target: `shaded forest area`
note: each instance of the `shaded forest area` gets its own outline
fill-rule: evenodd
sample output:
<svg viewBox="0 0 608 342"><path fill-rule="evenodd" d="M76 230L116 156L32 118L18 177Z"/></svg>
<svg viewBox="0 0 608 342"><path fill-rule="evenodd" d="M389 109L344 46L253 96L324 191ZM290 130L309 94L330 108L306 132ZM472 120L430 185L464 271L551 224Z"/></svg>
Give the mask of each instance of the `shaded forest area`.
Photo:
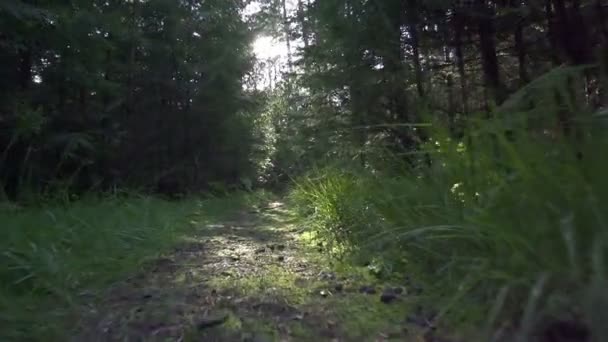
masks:
<svg viewBox="0 0 608 342"><path fill-rule="evenodd" d="M524 0L518 1L446 0L202 0L116 0L28 1L0 0L0 200L21 205L79 205L76 198L93 194L103 198L121 191L148 195L195 196L256 189L282 190L291 211L330 260L370 268L380 280L412 274L428 284L428 301L441 304L437 317L450 327L484 327L477 340L606 341L607 298L608 190L606 151L608 144L608 3L603 0ZM11 294L27 280L33 294L48 285L67 286L64 280L45 283L45 272L33 272L48 256L21 234L3 232L10 270L0 274ZM259 35L273 36L284 46L285 58L256 59L251 46ZM171 218L181 213L171 204ZM50 238L40 233L40 246ZM85 250L87 239L76 240ZM153 243L164 240L159 232Z"/></svg>
<svg viewBox="0 0 608 342"><path fill-rule="evenodd" d="M129 188L173 194L186 191L200 191L213 182L237 183L242 174L248 174L251 135L246 114L248 100L241 88L241 79L253 63L249 48L252 33L241 19L239 2L211 1L71 1L67 2L15 1L2 1L1 56L1 136L2 156L0 167L1 180L6 196L15 199L26 193L105 191L114 188Z"/></svg>
<svg viewBox="0 0 608 342"><path fill-rule="evenodd" d="M241 184L243 179L256 180L264 171L285 177L293 171L295 160L326 158L328 150L351 151L381 145L408 152L416 150L428 137L428 131L403 126L437 120L447 124L453 137L462 138L469 118L480 112L490 113L512 94L553 69L561 67L554 94L535 93L538 81L528 88L511 111L556 106L549 111L560 116L556 126L550 119L534 126L557 134L572 135L573 105L597 111L607 98L601 78L606 58L606 4L601 1L459 2L428 1L299 2L289 14L281 1L260 2L261 12L244 20L245 2L170 2L157 0L147 2L75 1L70 3L6 1L2 2L2 162L0 167L5 198L17 199L20 193L54 192L59 189L80 192L125 188L175 193L209 190L212 183ZM255 62L249 46L256 32L270 32L281 38L288 48L287 67L279 65L280 81L271 88L260 88L264 81L271 63ZM264 102L273 102L265 112L282 111L284 115L256 115ZM276 139L296 139L296 145L279 143Z"/></svg>

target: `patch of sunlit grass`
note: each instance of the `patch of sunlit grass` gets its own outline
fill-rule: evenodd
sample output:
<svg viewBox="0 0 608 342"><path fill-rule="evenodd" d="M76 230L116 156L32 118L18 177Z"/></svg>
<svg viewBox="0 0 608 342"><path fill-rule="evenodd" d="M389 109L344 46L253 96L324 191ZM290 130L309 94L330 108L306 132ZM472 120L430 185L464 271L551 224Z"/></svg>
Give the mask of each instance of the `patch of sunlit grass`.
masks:
<svg viewBox="0 0 608 342"><path fill-rule="evenodd" d="M256 270L255 274L249 274L242 277L226 276L221 276L213 278L210 282L211 285L222 291L227 291L236 292L239 296L256 298L261 301L267 300L271 302L275 301L279 301L289 305L296 305L304 303L310 297L311 293L310 287L302 287L298 285L298 274L279 266L272 265Z"/></svg>
<svg viewBox="0 0 608 342"><path fill-rule="evenodd" d="M361 261L376 265L381 276L390 277L403 272L413 273L426 281L443 312L480 324L492 324L500 317L518 316L519 324L530 327L543 317L566 312L567 303L577 305L593 292L588 290L590 278L605 283L606 233L607 212L599 210L608 203L607 162L603 155L608 144L605 121L578 128L587 132L585 137L574 141L566 139L546 140L520 126L509 139L504 134L505 123L497 120L477 128L465 143L439 136L431 141L442 143L426 147L433 163L413 168L397 156L388 155L386 159L395 161L386 170L372 172L354 164L351 169L332 167L315 171L300 180L290 196L296 210L310 231L302 238L310 241L322 240L323 248L335 257ZM590 322L595 315L591 306L582 308ZM601 325L589 326L602 334ZM520 117L514 113L510 121ZM529 312L521 318L521 311Z"/></svg>

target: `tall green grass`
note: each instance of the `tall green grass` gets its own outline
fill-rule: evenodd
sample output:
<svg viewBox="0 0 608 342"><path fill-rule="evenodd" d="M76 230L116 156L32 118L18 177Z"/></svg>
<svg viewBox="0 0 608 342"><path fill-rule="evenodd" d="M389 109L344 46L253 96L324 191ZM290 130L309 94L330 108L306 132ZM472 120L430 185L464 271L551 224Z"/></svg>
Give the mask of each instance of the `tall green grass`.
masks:
<svg viewBox="0 0 608 342"><path fill-rule="evenodd" d="M511 319L526 333L543 318L552 315L583 316L600 340L608 340L602 324L592 324L592 320L608 319L608 312L597 303L606 303L608 287L605 276L608 239L608 131L603 117L589 117L577 124L583 135L573 138L549 136L546 132L515 124L523 115L514 114L506 119L499 118L479 123L459 142L438 131L424 149L431 157L432 165L414 169L399 156L387 156L390 161L382 167L322 168L298 180L291 197L301 217L305 218L316 235L328 243L331 251L342 257L372 259L383 265L387 272L415 272L429 281L436 295L446 300L445 311L467 315L472 319L472 307L477 307L492 325L498 319ZM505 126L513 131L505 135Z"/></svg>
<svg viewBox="0 0 608 342"><path fill-rule="evenodd" d="M200 223L222 217L242 204L243 198L235 197L225 199L189 200L171 202L155 198L134 196L125 198L113 197L98 199L87 199L65 205L51 205L23 208L5 204L0 209L0 340L62 340L69 332L69 317L80 302L129 272L136 271L144 261L166 251L176 244L183 235L192 232L196 226L191 221Z"/></svg>

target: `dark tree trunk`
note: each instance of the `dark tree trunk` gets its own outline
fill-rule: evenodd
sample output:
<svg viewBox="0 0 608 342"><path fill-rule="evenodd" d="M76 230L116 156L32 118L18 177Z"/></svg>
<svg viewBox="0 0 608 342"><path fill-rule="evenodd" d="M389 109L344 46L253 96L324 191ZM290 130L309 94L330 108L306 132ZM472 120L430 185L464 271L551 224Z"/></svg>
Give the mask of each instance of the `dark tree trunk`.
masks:
<svg viewBox="0 0 608 342"><path fill-rule="evenodd" d="M413 54L413 62L415 70L416 87L418 94L421 98L425 98L425 93L423 83L423 78L422 71L420 54L419 33L418 27L419 23L419 8L417 0L409 0L407 9L409 25L408 26L408 30L410 34L410 43L412 48Z"/></svg>
<svg viewBox="0 0 608 342"><path fill-rule="evenodd" d="M404 52L402 48L402 26L406 18L406 5L403 1L397 0L386 1L383 14L387 16L389 25L389 36L387 39L388 45L386 49L387 52L384 59L385 77L388 89L387 92L389 103L389 110L397 119L401 123L411 123L416 121L416 117L411 117L408 109L405 92L402 85ZM405 149L415 149L414 133L407 129L399 129L399 139Z"/></svg>
<svg viewBox="0 0 608 342"><path fill-rule="evenodd" d="M499 104L503 102L505 98L505 93L500 78L495 39L494 12L493 8L489 5L482 1L479 6L478 21L478 28L482 65L486 89L495 102Z"/></svg>
<svg viewBox="0 0 608 342"><path fill-rule="evenodd" d="M578 0L573 0L570 8L566 8L565 0L553 0L553 4L556 12L556 16L554 25L556 36L556 41L559 45L559 49L565 54L570 64L575 65L580 65L590 63L592 59L591 46L591 42L588 30L580 11L580 4Z"/></svg>
<svg viewBox="0 0 608 342"><path fill-rule="evenodd" d="M109 83L110 79L111 81L111 76L112 56L111 49L108 49L107 51L106 49L105 66L106 69L104 75L104 80ZM103 108L104 111L108 110L109 105L110 101L110 96L107 92L103 92L102 100Z"/></svg>
<svg viewBox="0 0 608 342"><path fill-rule="evenodd" d="M517 52L518 61L519 79L520 85L524 85L530 82L526 66L526 49L524 40L523 35L523 27L518 27L514 35L515 44L515 48Z"/></svg>
<svg viewBox="0 0 608 342"><path fill-rule="evenodd" d="M129 23L129 35L130 33L128 53L127 72L127 78L126 111L127 116L130 117L135 114L135 90L136 62L138 43L137 35L139 31L137 21L138 21L140 9L139 4L140 0L133 0L130 9L131 10Z"/></svg>
<svg viewBox="0 0 608 342"><path fill-rule="evenodd" d="M463 49L463 37L465 28L466 18L465 14L459 11L457 11L454 16L455 42L454 41L455 49L455 54L457 67L460 80L460 88L462 100L463 108L463 113L469 113L468 101L468 97L466 77L465 65Z"/></svg>
<svg viewBox="0 0 608 342"><path fill-rule="evenodd" d="M547 29L547 38L549 42L550 48L551 51L549 53L551 57L551 60L554 66L560 65L560 59L558 53L558 47L556 35L554 15L552 7L552 0L545 0L545 13Z"/></svg>
<svg viewBox="0 0 608 342"><path fill-rule="evenodd" d="M19 53L19 84L20 90L24 91L28 89L30 85L32 78L32 56L31 52L29 48L25 48L24 50Z"/></svg>
<svg viewBox="0 0 608 342"><path fill-rule="evenodd" d="M602 4L603 0L596 0L596 15L601 34L600 41L597 53L600 61L600 75L598 103L597 106L604 106L608 105L608 18L606 18L605 9L606 5Z"/></svg>
<svg viewBox="0 0 608 342"><path fill-rule="evenodd" d="M595 5L596 9L596 13L598 25L602 34L602 38L601 40L603 44L607 44L608 42L608 24L605 12L605 7L608 6L603 0L596 0L596 4Z"/></svg>
<svg viewBox="0 0 608 342"><path fill-rule="evenodd" d="M7 135L8 139L7 145L0 148L0 200L3 200L4 194L9 200L16 201L18 198L20 189L21 177L23 166L23 161L22 159L25 154L25 145L20 140L18 136L11 132ZM21 92L25 92L30 88L32 77L32 57L31 50L27 47L18 53L17 78L17 87Z"/></svg>
<svg viewBox="0 0 608 342"><path fill-rule="evenodd" d="M59 77L57 80L58 102L58 109L61 113L65 112L66 108L68 93L68 80L67 76L68 58L68 49L64 48L61 55L60 64L58 71L59 73Z"/></svg>
<svg viewBox="0 0 608 342"><path fill-rule="evenodd" d="M518 60L519 80L520 85L524 85L530 82L526 66L527 53L526 50L526 44L524 40L524 22L525 18L518 14L518 22L514 34L514 38L515 48ZM513 0L512 3L512 7L516 9L520 9L520 0Z"/></svg>
<svg viewBox="0 0 608 342"><path fill-rule="evenodd" d="M591 40L589 31L580 12L580 2L577 0L572 0L570 8L566 4L566 0L553 0L552 2L556 15L553 21L553 25L555 34L555 40L559 49L570 65L584 65L593 62ZM578 86L576 80L572 77L568 77L567 84L570 100L564 99L560 95L556 95L556 103L561 104L568 102L582 105L584 101L581 98L580 83ZM579 137L581 133L576 127L572 125L572 114L563 108L558 115L565 136L572 135ZM590 72L586 72L583 87L590 90L588 83L591 78ZM588 100L590 94L586 94Z"/></svg>
<svg viewBox="0 0 608 342"><path fill-rule="evenodd" d="M79 90L79 96L78 100L79 114L80 115L84 117L87 113L87 92L86 87L80 85Z"/></svg>
<svg viewBox="0 0 608 342"><path fill-rule="evenodd" d="M452 136L456 136L455 117L456 111L453 80L452 75L448 75L446 79L446 85L448 92L448 125L450 132Z"/></svg>

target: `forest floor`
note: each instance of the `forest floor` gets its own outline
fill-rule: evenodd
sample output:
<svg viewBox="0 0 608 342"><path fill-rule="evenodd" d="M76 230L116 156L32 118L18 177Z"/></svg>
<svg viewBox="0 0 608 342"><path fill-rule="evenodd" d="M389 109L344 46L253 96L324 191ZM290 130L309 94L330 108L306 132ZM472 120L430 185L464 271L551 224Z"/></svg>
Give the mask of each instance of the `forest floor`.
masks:
<svg viewBox="0 0 608 342"><path fill-rule="evenodd" d="M362 269L335 266L320 251L320 247L306 239L306 234L290 216L285 204L272 202L256 208L241 209L230 221L196 225L196 231L170 253L148 264L143 271L114 285L96 300L84 306L78 315L78 332L73 341L256 341L448 341L434 336L432 317L417 305L410 281L383 283L372 277Z"/></svg>

